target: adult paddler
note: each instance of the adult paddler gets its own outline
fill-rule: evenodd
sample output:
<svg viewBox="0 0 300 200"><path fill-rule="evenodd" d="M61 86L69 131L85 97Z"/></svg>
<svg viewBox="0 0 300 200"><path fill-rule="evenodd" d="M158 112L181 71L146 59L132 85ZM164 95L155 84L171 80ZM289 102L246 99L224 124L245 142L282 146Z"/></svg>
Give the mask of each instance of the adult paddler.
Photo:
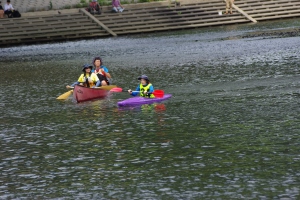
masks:
<svg viewBox="0 0 300 200"><path fill-rule="evenodd" d="M109 72L108 70L103 64L102 60L100 56L93 58L93 64L95 68L93 71L98 77L100 81L100 85L102 86L106 86L110 84L111 75L107 72Z"/></svg>

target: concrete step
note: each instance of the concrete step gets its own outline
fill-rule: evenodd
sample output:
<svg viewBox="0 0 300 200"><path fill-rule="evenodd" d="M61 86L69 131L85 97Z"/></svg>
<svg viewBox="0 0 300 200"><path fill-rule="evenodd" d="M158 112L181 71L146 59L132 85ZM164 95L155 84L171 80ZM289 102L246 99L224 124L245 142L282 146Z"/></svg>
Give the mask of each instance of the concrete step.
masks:
<svg viewBox="0 0 300 200"><path fill-rule="evenodd" d="M172 8L161 10L153 10L145 12L146 11L139 11L132 13L122 13L115 15L104 15L96 16L96 18L98 18L101 20L107 20L120 18L129 17L134 17L142 15L157 15L155 14L161 15L169 13L178 13L191 12L189 13L196 12L214 11L216 14L218 10L220 10L224 9L224 6L220 6L218 7L209 7L205 8L199 7L195 7L185 8L179 7L175 9L176 8Z"/></svg>
<svg viewBox="0 0 300 200"><path fill-rule="evenodd" d="M129 24L128 21L124 21L120 23L111 23L107 24L108 27L112 29L113 28L119 27L122 28L129 26L133 26L148 25L155 24L170 23L170 22L175 24L176 23L184 21L184 22L189 21L192 23L195 20L200 21L198 20L215 21L225 20L224 18L226 18L226 20L235 20L237 18L246 19L245 17L239 14L235 14L231 15L227 15L211 17L212 16L205 15L201 17L193 15L177 16L171 16L163 18L148 19L147 21L138 19L136 19L136 21L131 20Z"/></svg>
<svg viewBox="0 0 300 200"><path fill-rule="evenodd" d="M175 23L168 21L170 22L161 23L157 23L149 25L142 25L136 26L138 25L132 26L123 26L112 28L110 29L113 31L118 33L124 31L132 30L145 29L150 29L162 27L175 26L180 26L198 24L206 24L210 23L215 24L213 23L220 24L218 23L227 21L228 23L228 18L232 21L240 20L244 21L249 22L249 20L244 19L238 16L236 17L232 17L224 18L215 19L197 20L190 20L192 21L187 20L183 21L179 21Z"/></svg>
<svg viewBox="0 0 300 200"><path fill-rule="evenodd" d="M275 11L271 13L269 12L262 13L256 14L252 14L251 16L255 18L258 18L268 16L273 16L286 15L299 13L300 16L300 14L299 10L293 10L285 11L281 11L273 10Z"/></svg>
<svg viewBox="0 0 300 200"><path fill-rule="evenodd" d="M288 13L289 12L299 11L300 9L300 3L299 6L295 7L297 6L288 7L280 8L272 8L272 12L270 12L270 9L266 9L252 10L247 11L248 14L257 16L262 15L265 13L269 13L278 12L280 11Z"/></svg>
<svg viewBox="0 0 300 200"><path fill-rule="evenodd" d="M297 13L289 14L281 15L277 15L273 16L275 15L267 16L268 15L257 17L258 22L259 21L268 20L272 20L285 18L289 18L300 17L300 13L299 12Z"/></svg>
<svg viewBox="0 0 300 200"><path fill-rule="evenodd" d="M232 21L216 22L209 23L195 24L184 25L178 26L173 24L173 26L167 26L163 27L151 28L135 30L131 30L116 32L118 35L135 34L145 33L150 32L165 31L174 30L187 29L198 28L202 27L224 25L240 23L245 23L249 21L247 20L236 20Z"/></svg>
<svg viewBox="0 0 300 200"><path fill-rule="evenodd" d="M3 26L0 25L0 27L2 28L2 32L3 31L11 29L21 29L30 27L34 30L35 28L44 27L54 27L58 25L58 26L63 24L66 26L70 26L70 25L74 26L74 25L78 26L93 25L95 24L93 23L89 20L82 19L75 22L74 21L70 21L70 23L66 23L66 21L56 21L45 23L46 22L41 22L30 24L28 23L20 24L17 26L14 24L7 25Z"/></svg>
<svg viewBox="0 0 300 200"><path fill-rule="evenodd" d="M53 21L66 21L68 20L74 22L74 20L85 20L89 19L86 17L78 16L74 17L70 16L71 17L59 18L54 18L56 17L48 18L42 18L42 17L34 19L23 18L19 18L15 20L8 20L4 19L3 21L1 20L2 23L0 24L3 26L10 25L15 24L13 25L18 26L24 24L25 24L41 23L42 22L47 23Z"/></svg>
<svg viewBox="0 0 300 200"><path fill-rule="evenodd" d="M71 31L53 33L43 34L34 35L30 36L26 35L22 36L17 36L5 37L1 38L0 42L15 40L20 40L18 41L25 40L36 40L38 41L40 39L50 39L53 37L60 37L67 38L65 37L91 36L108 36L110 35L105 32L99 32L87 30L80 30L82 31L73 32Z"/></svg>
<svg viewBox="0 0 300 200"><path fill-rule="evenodd" d="M189 17L196 17L200 19L216 18L227 17L226 15L219 16L214 12L210 12L208 13L195 13L179 14L181 15L176 14L172 15L154 16L145 16L137 18L132 18L118 19L109 21L105 21L101 20L101 21L109 26L113 24L121 24L119 25L127 24L131 24L134 22L143 22L148 23L146 22L153 21L163 19L170 19L174 20ZM235 15L242 16L241 14L234 12L236 13L232 15Z"/></svg>
<svg viewBox="0 0 300 200"><path fill-rule="evenodd" d="M274 5L266 7L264 6L256 7L252 7L247 9L243 9L244 11L248 13L249 12L253 12L253 11L257 13L263 12L265 11L272 12L274 10L299 10L300 2L291 4L286 4L283 6L279 7Z"/></svg>
<svg viewBox="0 0 300 200"><path fill-rule="evenodd" d="M76 34L76 33L81 31L92 32L107 32L105 31L100 29L99 27L92 26L88 29L84 27L80 27L64 28L65 27L49 29L43 29L31 31L26 31L14 32L11 36L16 36L21 37L25 36L36 37L43 37L49 34L54 33L63 35L66 34ZM1 40L5 39L6 37L10 37L10 35L7 35L7 33L0 33Z"/></svg>
<svg viewBox="0 0 300 200"><path fill-rule="evenodd" d="M103 15L96 17L102 20L108 20L112 19L119 18L129 17L129 15L136 16L150 14L148 15L153 15L157 14L161 15L164 13L178 13L191 12L189 13L195 12L214 11L216 14L218 10L220 10L224 9L224 6L221 6L217 7L207 7L209 8L194 7L188 8L190 9L178 7L178 10L177 8L167 9L163 10L163 13L162 10L155 10L146 12L140 11L134 13L128 13L126 14L124 13L116 15L108 15Z"/></svg>
<svg viewBox="0 0 300 200"><path fill-rule="evenodd" d="M243 8L239 6L239 8L243 9L246 12L250 10L256 10L267 9L280 8L284 9L286 7L291 7L295 6L295 9L298 9L296 8L299 4L300 6L300 1L296 2L294 2L282 4L283 5L279 6L275 4L271 4L258 6L254 6L248 7L248 6ZM269 11L271 11L270 9Z"/></svg>
<svg viewBox="0 0 300 200"><path fill-rule="evenodd" d="M38 16L32 16L17 18L5 18L0 20L7 21L15 22L24 21L28 21L28 20L32 21L40 19L48 19L55 18L59 19L66 18L75 18L86 17L84 16L80 13L75 13L77 14L72 14L60 15L58 14L45 16L41 16L37 15Z"/></svg>
<svg viewBox="0 0 300 200"><path fill-rule="evenodd" d="M244 1L236 1L235 4L241 8L248 7L255 7L267 5L276 5L278 6L283 5L287 3L295 3L300 1L296 0L267 0L258 2L256 1L251 1L248 0Z"/></svg>
<svg viewBox="0 0 300 200"><path fill-rule="evenodd" d="M125 17L121 16L123 17L107 18L97 17L97 19L98 19L104 23L107 23L105 22L109 21L109 23L114 22L128 21L134 20L133 21L137 20L135 19L145 20L143 19L147 20L150 18L165 18L171 16L181 16L183 17L187 15L202 16L211 16L213 17L218 16L217 10L209 11L204 11L200 9L196 9L198 10L193 10L193 12L184 11L182 12L171 11L160 13L154 14L144 13L137 15L127 16Z"/></svg>
<svg viewBox="0 0 300 200"><path fill-rule="evenodd" d="M17 29L19 28L9 29L0 33L0 37L4 36L8 34L18 35L33 34L41 34L47 32L49 29L50 33L53 29L54 30L58 31L66 29L67 30L79 30L83 29L84 30L89 29L94 30L92 29L99 28L97 29L101 30L101 27L98 26L98 27L93 24L83 26L67 25L63 24L59 26L47 27L39 27L33 28L35 29L28 27L30 28Z"/></svg>

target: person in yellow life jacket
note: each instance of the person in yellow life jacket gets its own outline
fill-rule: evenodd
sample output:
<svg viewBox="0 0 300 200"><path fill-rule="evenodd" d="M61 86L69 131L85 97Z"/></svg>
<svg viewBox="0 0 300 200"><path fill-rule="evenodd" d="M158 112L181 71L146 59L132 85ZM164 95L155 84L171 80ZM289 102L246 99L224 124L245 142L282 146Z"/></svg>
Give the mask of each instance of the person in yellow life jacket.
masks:
<svg viewBox="0 0 300 200"><path fill-rule="evenodd" d="M96 74L91 72L91 71L93 68L93 66L89 64L85 64L82 69L83 73L80 76L77 82L73 83L70 87L69 85L65 86L68 88L74 87L76 85L82 85L86 87L92 88L99 87L101 83L100 83L99 79Z"/></svg>
<svg viewBox="0 0 300 200"><path fill-rule="evenodd" d="M140 80L140 84L137 86L136 91L128 90L129 94L133 95L131 96L136 96L138 95L142 97L152 98L156 98L155 97L152 93L154 92L154 88L152 84L151 85L149 78L145 75L143 75L139 77L138 80Z"/></svg>

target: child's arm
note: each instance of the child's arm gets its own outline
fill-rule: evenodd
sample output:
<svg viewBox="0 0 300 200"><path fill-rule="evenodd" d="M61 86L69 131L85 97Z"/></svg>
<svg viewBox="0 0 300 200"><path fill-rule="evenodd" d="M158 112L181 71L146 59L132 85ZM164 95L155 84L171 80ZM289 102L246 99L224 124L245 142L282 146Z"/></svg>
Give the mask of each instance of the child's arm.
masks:
<svg viewBox="0 0 300 200"><path fill-rule="evenodd" d="M68 85L66 87L67 89L72 88L76 85L77 85L81 84L77 81L75 82L71 85L72 86Z"/></svg>
<svg viewBox="0 0 300 200"><path fill-rule="evenodd" d="M150 94L154 92L154 88L152 84L149 89L149 92L148 93Z"/></svg>
<svg viewBox="0 0 300 200"><path fill-rule="evenodd" d="M82 73L78 79L78 81L74 82L71 86L67 85L66 88L68 88L68 89L75 86L75 85L79 85L81 82L85 82L83 80L84 76Z"/></svg>
<svg viewBox="0 0 300 200"><path fill-rule="evenodd" d="M123 6L121 4L120 0L119 1L119 5L123 10Z"/></svg>
<svg viewBox="0 0 300 200"><path fill-rule="evenodd" d="M136 89L136 91L132 92L130 89L129 92L132 96L136 96L139 95L140 91L139 93L140 89L140 87L139 85Z"/></svg>

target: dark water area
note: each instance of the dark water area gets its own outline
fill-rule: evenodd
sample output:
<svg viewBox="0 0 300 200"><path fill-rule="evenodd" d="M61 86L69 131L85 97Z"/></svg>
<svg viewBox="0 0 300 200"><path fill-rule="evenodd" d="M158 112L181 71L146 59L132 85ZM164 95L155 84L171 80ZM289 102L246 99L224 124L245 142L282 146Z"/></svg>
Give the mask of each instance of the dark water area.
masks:
<svg viewBox="0 0 300 200"><path fill-rule="evenodd" d="M0 69L2 74L0 97L0 199L300 199L300 193L300 81L300 38L297 32L300 26L300 20L293 19L254 24L249 24L133 36L6 48L0 49ZM89 63L96 54L102 56L105 65L109 68L114 84L125 89L133 89L138 85L137 77L142 74L147 74L156 89L161 89L173 95L171 99L158 104L122 109L116 103L129 97L127 93L113 93L105 99L76 104L71 97L65 101L59 101L55 98L66 91L65 85L73 83L81 73L81 66L85 63Z"/></svg>

